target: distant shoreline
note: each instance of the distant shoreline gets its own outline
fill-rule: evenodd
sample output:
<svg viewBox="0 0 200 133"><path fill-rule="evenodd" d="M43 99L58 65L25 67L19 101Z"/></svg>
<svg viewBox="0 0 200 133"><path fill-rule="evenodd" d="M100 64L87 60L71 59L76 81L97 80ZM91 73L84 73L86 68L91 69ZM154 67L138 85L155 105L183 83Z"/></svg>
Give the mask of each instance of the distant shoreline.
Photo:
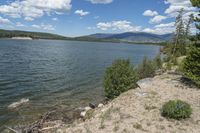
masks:
<svg viewBox="0 0 200 133"><path fill-rule="evenodd" d="M52 39L46 38L39 38L23 37L13 37L11 38L0 38L0 40L6 39L11 40L61 40L66 41L64 40L69 41L75 41L88 42L92 42L107 43L117 43L132 44L139 44L150 45L154 45L161 46L165 45L166 42L155 43L151 42L132 42L120 41L104 40L84 40L75 38L65 39L56 39L56 38L54 39L50 38Z"/></svg>
<svg viewBox="0 0 200 133"><path fill-rule="evenodd" d="M13 37L10 39L17 40L33 40L33 38L29 37Z"/></svg>

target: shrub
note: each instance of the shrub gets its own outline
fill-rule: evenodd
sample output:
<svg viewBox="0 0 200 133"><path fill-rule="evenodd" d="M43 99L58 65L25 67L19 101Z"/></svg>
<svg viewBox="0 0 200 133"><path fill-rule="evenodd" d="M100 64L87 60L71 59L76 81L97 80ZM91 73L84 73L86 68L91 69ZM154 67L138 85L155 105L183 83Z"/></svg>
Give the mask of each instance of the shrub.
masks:
<svg viewBox="0 0 200 133"><path fill-rule="evenodd" d="M132 88L134 88L136 87L136 83L138 79L138 77L135 71L133 66L131 65L129 60L125 60L119 59L115 61L114 61L112 65L113 66L108 67L106 71L106 73L104 79L104 85L106 97L112 99L118 96L122 93Z"/></svg>
<svg viewBox="0 0 200 133"><path fill-rule="evenodd" d="M137 72L139 76L140 80L141 79L149 77L153 77L155 75L156 65L154 62L155 61L150 60L146 57L145 56L142 63L138 65Z"/></svg>
<svg viewBox="0 0 200 133"><path fill-rule="evenodd" d="M191 106L187 103L180 100L176 100L174 101L170 101L163 105L161 115L164 117L170 118L178 120L182 119L189 118L192 113L192 111Z"/></svg>
<svg viewBox="0 0 200 133"><path fill-rule="evenodd" d="M192 46L189 48L189 52L187 56L183 65L183 72L185 76L193 81L200 87L200 44L195 44L197 45Z"/></svg>
<svg viewBox="0 0 200 133"><path fill-rule="evenodd" d="M155 60L153 60L156 66L156 69L158 69L162 68L162 60L160 54L159 54L153 59Z"/></svg>

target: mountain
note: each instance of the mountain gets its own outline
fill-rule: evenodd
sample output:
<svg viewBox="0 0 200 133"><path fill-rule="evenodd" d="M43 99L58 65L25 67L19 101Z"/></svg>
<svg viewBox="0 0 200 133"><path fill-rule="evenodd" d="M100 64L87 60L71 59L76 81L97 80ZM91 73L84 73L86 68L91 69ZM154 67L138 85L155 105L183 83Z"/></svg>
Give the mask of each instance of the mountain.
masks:
<svg viewBox="0 0 200 133"><path fill-rule="evenodd" d="M0 38L5 38L20 37L30 37L34 39L51 39L66 40L70 39L72 38L62 36L60 35L48 33L38 32L21 31L15 30L6 30L0 29Z"/></svg>
<svg viewBox="0 0 200 133"><path fill-rule="evenodd" d="M159 35L160 37L166 40L172 40L173 39L173 35L175 35L171 33L169 34Z"/></svg>
<svg viewBox="0 0 200 133"><path fill-rule="evenodd" d="M110 37L116 34L110 34L112 33L108 34L101 33L97 33L95 34L89 35L88 37L101 39Z"/></svg>
<svg viewBox="0 0 200 133"><path fill-rule="evenodd" d="M148 33L142 32L128 32L116 34L110 34L98 33L85 36L76 37L72 38L59 35L50 33L36 32L23 31L15 30L6 30L0 29L0 38L4 38L21 37L30 37L33 39L46 39L65 40L84 41L88 41L107 42L118 42L137 43L159 43L169 41L172 39L173 35L174 34L167 34L161 35Z"/></svg>
<svg viewBox="0 0 200 133"><path fill-rule="evenodd" d="M161 35L148 33L142 32L124 32L126 33L114 34L104 34L102 33L94 34L82 37L83 39L84 37L87 38L99 39L110 40L116 40L128 42L143 42L158 43L168 41L172 39L173 34L167 34Z"/></svg>

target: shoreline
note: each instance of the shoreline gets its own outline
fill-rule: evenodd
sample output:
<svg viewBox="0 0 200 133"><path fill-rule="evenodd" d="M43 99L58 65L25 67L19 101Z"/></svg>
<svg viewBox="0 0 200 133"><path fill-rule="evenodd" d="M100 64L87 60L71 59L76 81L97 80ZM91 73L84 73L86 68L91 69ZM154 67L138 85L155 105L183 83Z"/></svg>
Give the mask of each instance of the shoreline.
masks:
<svg viewBox="0 0 200 133"><path fill-rule="evenodd" d="M182 76L172 71L169 71L151 78L148 78L148 82L140 84L138 88L130 90L120 95L120 96L104 105L95 109L90 109L86 114L85 121L77 121L70 125L64 125L63 127L59 127L51 131L58 131L70 133L87 132L87 131L99 133L105 132L114 133L116 132L119 133L126 131L127 132L135 132L140 133L147 132L151 133L160 132L176 132L189 133L187 132L195 133L200 132L200 127L199 129L200 121L200 112L199 110L200 104L199 100L200 96L200 92L199 88L190 83L189 86ZM174 100L179 99L187 102L191 104L193 111L191 118L185 120L179 121L165 118L161 116L160 111L163 104L169 100ZM46 133L46 131L43 132Z"/></svg>
<svg viewBox="0 0 200 133"><path fill-rule="evenodd" d="M42 38L38 38L24 39L15 39L15 36L14 39L12 38L0 38L0 40L5 40L3 39L9 40L31 40L29 41L36 40L51 40L66 41L74 41L87 42L91 42L106 43L110 43L125 44L134 44L132 45L136 44L140 45L138 44L149 45L164 46L165 44L165 42L156 43L148 42L133 42L119 41L110 41L104 40L106 41L102 40L100 41L96 40L98 41L93 40L89 41L91 40L84 40L72 39L74 38L70 39L54 39Z"/></svg>
<svg viewBox="0 0 200 133"><path fill-rule="evenodd" d="M187 131L191 131L195 133L200 131L199 126L200 122L200 112L197 111L200 106L198 99L200 96L200 90L196 87L190 84L190 86L181 81L183 76L170 72L165 72L164 74L158 75L153 78L146 84L140 84L139 88L129 90L121 95L115 99L108 101L104 103L102 102L92 108L93 105L80 109L79 112L73 111L78 116L72 120L71 123L67 123L61 120L52 121L44 120L50 116L47 115L53 115L48 112L42 117L43 122L42 126L36 126L36 130L43 132L41 133L58 132L76 133L79 131L84 132L88 130L99 133L102 132L108 132L112 133L117 132L121 133L125 129L130 132L148 132L152 133L157 132L171 132L173 131L186 133ZM160 116L160 109L161 105L169 99L180 99L188 102L192 105L194 112L189 120L182 121L169 120ZM116 124L110 124L116 121L121 121L116 128ZM133 125L135 122L139 127ZM180 127L185 127L183 131ZM175 124L179 121L179 125ZM105 119L103 116L106 114ZM132 126L129 125L132 124Z"/></svg>

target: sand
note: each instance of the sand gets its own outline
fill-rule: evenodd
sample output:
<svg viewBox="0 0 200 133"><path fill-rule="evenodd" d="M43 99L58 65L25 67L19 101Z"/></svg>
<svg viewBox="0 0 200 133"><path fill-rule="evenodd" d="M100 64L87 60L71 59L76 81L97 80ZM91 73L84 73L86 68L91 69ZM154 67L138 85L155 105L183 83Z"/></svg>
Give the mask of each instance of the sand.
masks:
<svg viewBox="0 0 200 133"><path fill-rule="evenodd" d="M102 107L91 110L87 113L87 117L85 121L77 121L70 125L66 125L57 128L53 130L47 130L43 132L66 133L146 133L200 133L200 89L194 87L188 86L180 81L181 77L180 75L170 74L166 73L152 78L151 83L140 88L133 89L126 92L121 95L117 98ZM178 121L179 120L167 119L161 116L160 110L163 104L170 100L175 100L179 99L189 103L193 110L191 117L187 119Z"/></svg>

